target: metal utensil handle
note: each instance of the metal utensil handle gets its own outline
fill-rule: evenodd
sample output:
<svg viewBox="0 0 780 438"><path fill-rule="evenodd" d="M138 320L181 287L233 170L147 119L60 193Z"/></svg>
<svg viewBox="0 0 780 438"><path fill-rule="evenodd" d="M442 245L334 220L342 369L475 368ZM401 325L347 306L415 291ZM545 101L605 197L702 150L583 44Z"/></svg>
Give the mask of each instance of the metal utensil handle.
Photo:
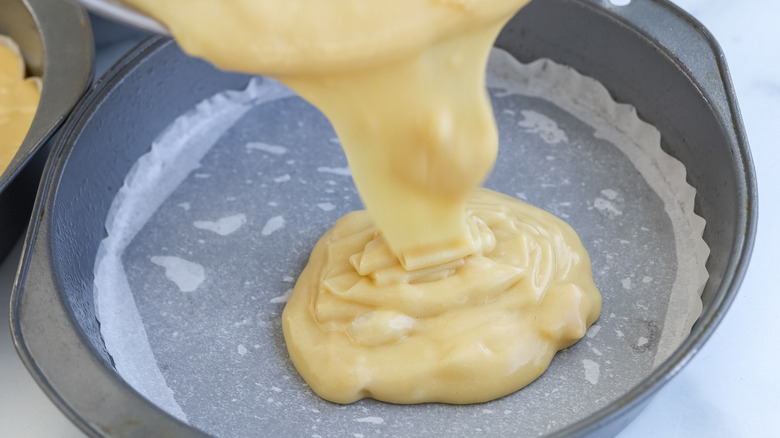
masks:
<svg viewBox="0 0 780 438"><path fill-rule="evenodd" d="M72 0L87 8L92 12L107 18L147 31L163 35L170 35L168 29L156 20L121 2L117 0Z"/></svg>

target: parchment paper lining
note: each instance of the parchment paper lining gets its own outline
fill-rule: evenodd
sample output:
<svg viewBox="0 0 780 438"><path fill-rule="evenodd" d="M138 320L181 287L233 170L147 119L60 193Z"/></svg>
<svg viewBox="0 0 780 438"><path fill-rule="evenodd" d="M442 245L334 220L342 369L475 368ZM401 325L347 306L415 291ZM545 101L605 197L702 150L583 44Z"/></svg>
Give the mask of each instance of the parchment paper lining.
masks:
<svg viewBox="0 0 780 438"><path fill-rule="evenodd" d="M630 105L615 104L601 84L545 59L524 66L497 49L491 57L488 77L501 137L499 160L486 186L521 198L563 217L578 231L593 260L594 277L606 300L602 316L583 341L558 355L546 374L522 391L488 404L471 406L426 405L402 407L367 400L345 407L324 402L309 391L286 358L278 318L289 290L315 240L343 213L361 207L336 138L321 115L279 84L258 78L251 81L246 91L222 93L201 103L166 130L132 169L110 209L95 269L95 297L102 335L119 372L136 390L171 414L217 436L289 433L325 436L450 433L538 435L564 427L606 405L641 380L682 342L700 313L708 249L701 236L705 221L693 213L694 189L685 182L685 167L661 150L658 130L640 120Z"/></svg>
<svg viewBox="0 0 780 438"><path fill-rule="evenodd" d="M186 422L186 415L176 402L155 360L141 316L138 312L121 258L125 249L161 205L192 171L200 167L200 160L229 128L254 105L294 95L291 91L283 87L262 87L254 81L242 92L227 91L201 103L189 114L179 118L152 144L151 151L141 157L131 169L110 208L106 220L107 237L101 242L96 259L94 290L97 317L100 321L104 341L119 374L142 394L179 419ZM208 119L209 125L200 122Z"/></svg>
<svg viewBox="0 0 780 438"><path fill-rule="evenodd" d="M672 218L678 266L665 321L654 363L654 368L665 360L682 343L701 313L702 305L700 297L709 275L705 266L709 253L709 248L702 238L706 220L694 213L695 188L687 183L685 165L661 150L661 134L655 127L639 119L634 106L615 102L601 83L578 73L572 68L553 65L552 61L541 60L527 66L519 63L505 51L495 51L490 59L489 69L492 73L488 86L502 88L507 92L545 98L589 125L598 127L594 135L612 143L624 153L663 201L665 212Z"/></svg>

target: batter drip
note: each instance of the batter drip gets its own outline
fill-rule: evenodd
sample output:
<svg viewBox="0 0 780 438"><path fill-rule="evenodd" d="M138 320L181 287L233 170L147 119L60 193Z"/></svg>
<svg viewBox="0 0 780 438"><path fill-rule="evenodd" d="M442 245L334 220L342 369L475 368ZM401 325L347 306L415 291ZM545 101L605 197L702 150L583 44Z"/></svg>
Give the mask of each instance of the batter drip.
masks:
<svg viewBox="0 0 780 438"><path fill-rule="evenodd" d="M505 196L477 189L496 161L498 137L484 78L488 53L503 24L530 0L327 0L233 0L229 1L129 0L165 23L186 51L226 69L276 77L323 111L333 124L347 156L356 186L368 210L345 215L318 243L282 315L284 335L292 361L307 383L324 399L346 404L367 396L396 403L442 402L463 403L486 401L515 391L541 374L556 351L574 343L596 319L602 302L591 278L589 259L574 231L554 216Z"/></svg>

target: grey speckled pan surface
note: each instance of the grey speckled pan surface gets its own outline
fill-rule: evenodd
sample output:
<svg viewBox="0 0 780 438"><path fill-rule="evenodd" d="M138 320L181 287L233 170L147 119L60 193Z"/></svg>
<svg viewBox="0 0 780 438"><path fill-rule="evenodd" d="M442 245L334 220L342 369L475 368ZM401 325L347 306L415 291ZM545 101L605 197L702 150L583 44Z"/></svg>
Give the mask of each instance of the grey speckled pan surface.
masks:
<svg viewBox="0 0 780 438"><path fill-rule="evenodd" d="M38 220L28 233L20 274L12 299L12 331L22 358L42 387L73 421L93 436L197 436L202 433L170 417L135 392L116 374L100 337L92 295L92 275L96 250L104 235L105 214L127 171L153 138L177 116L219 90L243 88L246 76L220 73L202 62L186 58L166 39L152 39L142 44L115 67L75 111L57 140L34 214ZM696 212L707 220L704 237L712 252L707 265L711 276L703 292L704 312L687 339L666 362L622 397L585 419L557 432L556 436L613 436L638 414L652 395L694 355L714 330L732 300L746 268L755 232L756 208L755 182L746 140L726 68L719 47L699 24L667 2L658 0L635 0L625 7L615 7L601 1L546 0L533 3L509 23L496 44L524 62L544 56L568 65L603 82L617 101L633 103L642 118L661 130L663 149L687 165L689 182L697 188Z"/></svg>

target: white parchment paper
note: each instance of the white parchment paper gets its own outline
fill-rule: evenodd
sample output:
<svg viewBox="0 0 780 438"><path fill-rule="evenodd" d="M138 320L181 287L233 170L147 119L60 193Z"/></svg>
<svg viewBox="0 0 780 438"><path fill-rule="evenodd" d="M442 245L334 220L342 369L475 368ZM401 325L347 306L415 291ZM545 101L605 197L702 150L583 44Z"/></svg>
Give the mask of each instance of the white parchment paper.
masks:
<svg viewBox="0 0 780 438"><path fill-rule="evenodd" d="M664 209L671 219L674 236L677 265L669 303L654 362L656 366L665 360L683 341L700 315L702 307L700 296L708 277L705 265L710 249L701 237L705 226L705 220L694 213L695 189L686 182L686 170L682 163L665 153L661 148L661 134L655 127L639 119L633 106L614 102L605 87L594 79L581 75L571 68L556 65L550 61L543 60L527 66L519 63L506 52L495 51L491 57L489 69L492 73L490 84L511 93L541 97L553 103L594 128L594 137L608 141L624 153L664 203Z"/></svg>
<svg viewBox="0 0 780 438"><path fill-rule="evenodd" d="M334 132L320 113L274 81L254 78L244 92L227 92L207 99L164 131L129 174L107 217L107 232L96 261L95 291L102 336L120 374L136 389L165 410L213 435L237 437L280 434L315 436L467 434L539 435L562 428L595 412L633 387L679 345L700 313L700 294L707 276L704 266L708 250L701 237L705 221L693 214L694 189L685 182L685 167L661 151L659 131L639 119L631 106L614 103L602 85L568 68L543 60L524 66L504 52L495 51L491 57L488 82L500 135L499 158L485 185L551 211L574 226L591 256L595 280L604 298L603 314L581 342L557 355L546 374L523 390L493 402L472 406L426 405L400 406L365 400L345 407L325 402L311 392L289 362L281 333L280 315L293 284L317 238L341 215L362 207Z"/></svg>

